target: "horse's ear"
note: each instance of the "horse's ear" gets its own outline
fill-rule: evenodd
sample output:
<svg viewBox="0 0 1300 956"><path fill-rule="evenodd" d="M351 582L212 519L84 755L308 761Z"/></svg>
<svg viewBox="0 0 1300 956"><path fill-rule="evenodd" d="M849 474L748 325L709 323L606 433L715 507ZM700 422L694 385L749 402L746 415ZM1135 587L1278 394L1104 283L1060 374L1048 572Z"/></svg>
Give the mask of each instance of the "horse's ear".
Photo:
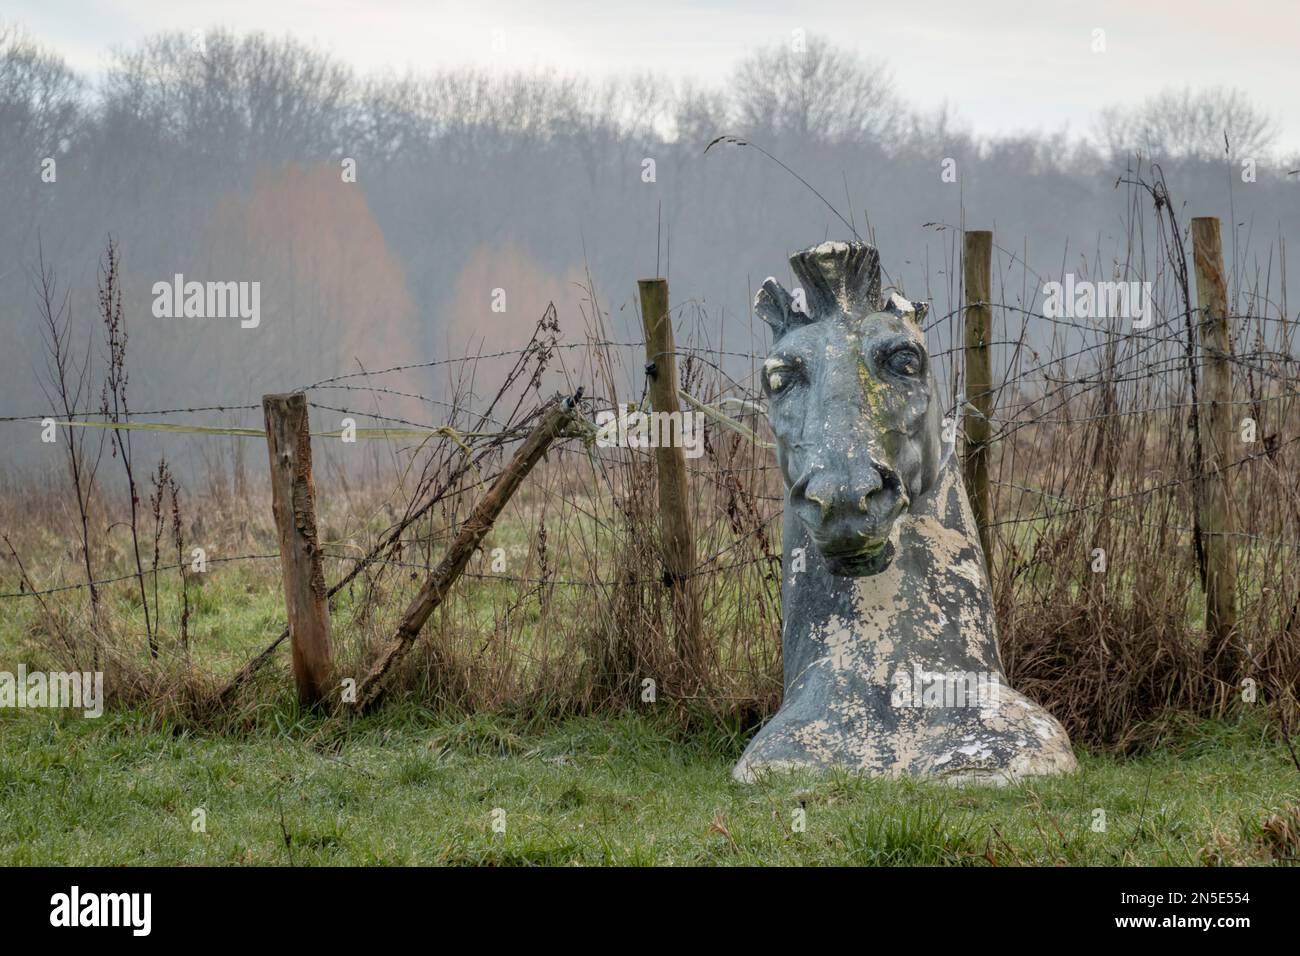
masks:
<svg viewBox="0 0 1300 956"><path fill-rule="evenodd" d="M795 308L791 294L773 277L767 277L755 297L754 304L754 312L772 328L774 341L782 337L790 328L810 322L810 318L805 312Z"/></svg>
<svg viewBox="0 0 1300 956"><path fill-rule="evenodd" d="M841 313L863 315L877 311L880 297L880 268L878 251L871 245L860 242L827 241L791 256L790 263L804 289L809 313L817 319Z"/></svg>
<svg viewBox="0 0 1300 956"><path fill-rule="evenodd" d="M889 297L882 310L910 320L918 326L922 327L929 310L929 303L922 302L914 303L906 299L895 291Z"/></svg>

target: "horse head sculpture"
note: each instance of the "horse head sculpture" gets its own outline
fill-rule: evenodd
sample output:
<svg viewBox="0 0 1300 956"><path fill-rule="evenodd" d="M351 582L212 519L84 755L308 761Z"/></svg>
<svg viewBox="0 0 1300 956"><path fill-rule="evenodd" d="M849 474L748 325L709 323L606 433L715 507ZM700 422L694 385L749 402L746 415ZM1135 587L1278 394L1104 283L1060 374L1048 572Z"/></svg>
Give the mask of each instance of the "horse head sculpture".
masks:
<svg viewBox="0 0 1300 956"><path fill-rule="evenodd" d="M803 301L799 303L773 279L766 280L757 297L755 310L774 330L774 346L762 369L769 421L777 438L778 460L789 491L788 504L805 527L833 573L847 575L878 573L890 560L889 534L895 520L936 482L942 453L941 433L942 413L935 391L924 340L912 305L894 295L884 311L878 310L879 270L877 251L870 246L825 243L792 257L791 264L802 285Z"/></svg>
<svg viewBox="0 0 1300 956"><path fill-rule="evenodd" d="M1002 782L1021 777L1072 771L1076 765L1065 731L1044 709L1005 685L984 559L934 382L921 324L925 310L895 294L881 304L878 253L866 243L825 242L790 258L799 286L793 295L769 277L756 295L755 312L773 328L773 345L762 371L769 418L787 491L784 528L783 629L785 696L779 712L752 740L733 773L744 781L765 770L844 766L872 774Z"/></svg>

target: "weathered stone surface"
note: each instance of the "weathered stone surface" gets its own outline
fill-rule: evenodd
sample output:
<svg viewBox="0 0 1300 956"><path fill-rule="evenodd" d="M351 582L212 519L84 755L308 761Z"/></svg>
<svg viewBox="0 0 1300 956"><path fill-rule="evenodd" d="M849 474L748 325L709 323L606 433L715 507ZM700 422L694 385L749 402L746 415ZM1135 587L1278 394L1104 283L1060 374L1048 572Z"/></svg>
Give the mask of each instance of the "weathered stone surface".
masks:
<svg viewBox="0 0 1300 956"><path fill-rule="evenodd" d="M952 782L1005 782L1022 777L1070 772L1077 766L1064 729L1046 711L1007 685L1000 662L985 564L951 440L944 441L941 399L936 396L917 309L896 294L881 310L876 250L863 244L825 243L791 257L808 310L770 278L759 292L754 309L775 328L773 349L764 367L764 386L787 492L784 523L783 640L786 697L780 710L754 737L733 773L745 781L764 771L843 766L873 775L938 777Z"/></svg>

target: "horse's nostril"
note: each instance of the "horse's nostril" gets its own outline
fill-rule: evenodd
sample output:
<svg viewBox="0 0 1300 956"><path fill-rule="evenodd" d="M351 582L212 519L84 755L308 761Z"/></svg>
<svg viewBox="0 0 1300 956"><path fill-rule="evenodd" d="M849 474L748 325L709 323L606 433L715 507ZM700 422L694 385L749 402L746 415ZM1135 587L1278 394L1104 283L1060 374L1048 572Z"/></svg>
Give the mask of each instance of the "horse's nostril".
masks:
<svg viewBox="0 0 1300 956"><path fill-rule="evenodd" d="M884 474L874 464L860 482L857 490L861 492L857 502L858 510L863 513L868 513L871 509L871 499L888 486Z"/></svg>
<svg viewBox="0 0 1300 956"><path fill-rule="evenodd" d="M878 490L891 492L897 494L901 494L903 490L902 481L898 474L894 471L888 468L878 467L877 471L880 481Z"/></svg>
<svg viewBox="0 0 1300 956"><path fill-rule="evenodd" d="M791 496L796 499L800 498L817 506L824 519L831 512L835 498L835 483L823 468L815 466L791 486Z"/></svg>
<svg viewBox="0 0 1300 956"><path fill-rule="evenodd" d="M802 500L816 506L822 521L827 521L836 515L845 516L852 514L880 517L885 511L895 511L896 500L902 492L901 482L893 470L872 463L869 469L859 467L837 470L815 465L791 486L791 500Z"/></svg>
<svg viewBox="0 0 1300 956"><path fill-rule="evenodd" d="M810 485L805 490L803 495L805 499L817 505L824 517L829 514L832 508L833 500L832 495L815 488Z"/></svg>
<svg viewBox="0 0 1300 956"><path fill-rule="evenodd" d="M889 468L873 466L871 474L859 482L853 504L858 513L882 521L892 520L907 506L906 497L900 477Z"/></svg>

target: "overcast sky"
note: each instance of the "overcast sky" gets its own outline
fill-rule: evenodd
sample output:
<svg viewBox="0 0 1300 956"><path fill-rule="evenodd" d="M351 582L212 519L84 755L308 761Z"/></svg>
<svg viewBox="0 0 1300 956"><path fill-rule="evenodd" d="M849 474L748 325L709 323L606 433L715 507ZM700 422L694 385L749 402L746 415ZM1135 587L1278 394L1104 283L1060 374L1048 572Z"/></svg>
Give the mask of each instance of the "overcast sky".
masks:
<svg viewBox="0 0 1300 956"><path fill-rule="evenodd" d="M794 29L823 34L891 65L901 94L924 109L947 101L976 133L1068 129L1087 133L1101 107L1141 99L1169 86L1233 85L1241 88L1276 121L1281 148L1300 151L1300 29L1298 0L1257 0L1235 4L1202 0L1092 0L1088 2L1033 2L1029 0L912 0L801 3L653 0L476 0L454 3L412 0L6 0L3 17L20 22L88 75L102 69L109 46L130 46L149 33L220 26L291 35L335 53L362 71L424 69L455 64L507 70L541 65L595 76L644 68L711 82L722 81L738 58L757 47L789 40ZM1105 52L1092 52L1096 29L1105 30Z"/></svg>

